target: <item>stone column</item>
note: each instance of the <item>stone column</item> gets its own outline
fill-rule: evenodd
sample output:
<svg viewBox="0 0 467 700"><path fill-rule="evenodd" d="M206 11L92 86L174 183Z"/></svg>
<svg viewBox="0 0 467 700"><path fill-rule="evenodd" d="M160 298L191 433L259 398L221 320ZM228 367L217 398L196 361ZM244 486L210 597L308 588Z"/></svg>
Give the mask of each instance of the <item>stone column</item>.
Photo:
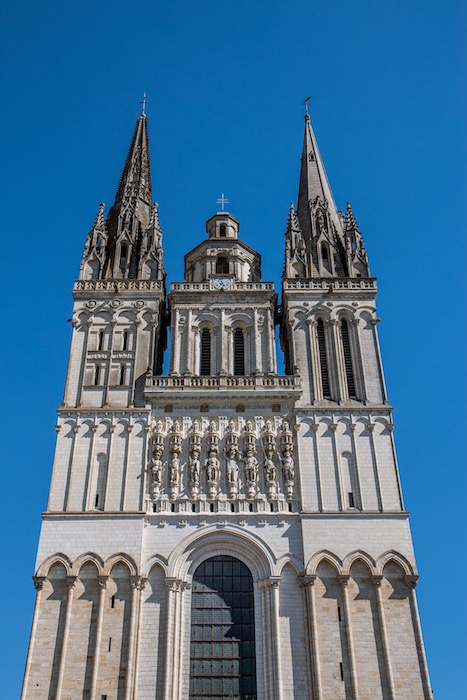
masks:
<svg viewBox="0 0 467 700"><path fill-rule="evenodd" d="M73 437L72 446L70 451L70 455L68 463L67 474L63 507L64 512L68 510L68 499L73 468L75 448L76 446L77 434L79 433L80 425L74 425L73 428ZM50 500L50 494L49 497Z"/></svg>
<svg viewBox="0 0 467 700"><path fill-rule="evenodd" d="M352 319L349 324L350 328L349 333L349 337L351 352L352 363L356 385L357 397L360 400L366 402L368 397L367 394L365 378L365 374L361 349L359 330L359 319Z"/></svg>
<svg viewBox="0 0 467 700"><path fill-rule="evenodd" d="M60 700L65 670L68 641L73 599L73 594L77 579L77 576L67 576L68 594L66 604L66 610L61 652L59 666L55 700Z"/></svg>
<svg viewBox="0 0 467 700"><path fill-rule="evenodd" d="M356 664L351 621L350 609L348 595L348 583L350 576L347 574L338 577L341 584L343 601L344 616L346 632L351 684L352 700L359 700L359 699Z"/></svg>
<svg viewBox="0 0 467 700"><path fill-rule="evenodd" d="M332 445L334 464L334 470L336 482L336 487L338 510L340 511L344 510L345 499L345 495L342 488L342 482L339 459L336 441L336 437L337 423L331 423L329 427L332 433Z"/></svg>
<svg viewBox="0 0 467 700"><path fill-rule="evenodd" d="M332 332L335 350L336 368L336 378L338 385L338 399L340 402L348 400L349 398L347 382L347 378L345 370L345 365L341 334L341 323L338 319L331 322L332 326Z"/></svg>
<svg viewBox="0 0 467 700"><path fill-rule="evenodd" d="M269 607L268 596L269 592L267 582L263 580L259 582L259 587L261 606L262 638L262 657L263 671L264 697L267 698L271 697L272 693L271 687L272 683L271 673L273 665L272 660L272 652L270 648L270 644L271 638L269 620Z"/></svg>
<svg viewBox="0 0 467 700"><path fill-rule="evenodd" d="M28 689L29 677L35 643L36 632L40 610L41 597L45 577L34 576L33 580L36 591L36 597L33 618L30 639L27 660L21 696L21 700L26 700Z"/></svg>
<svg viewBox="0 0 467 700"><path fill-rule="evenodd" d="M372 580L375 586L378 612L379 623L381 632L381 636L388 688L388 700L397 700L394 685L387 632L381 589L382 576L373 575Z"/></svg>
<svg viewBox="0 0 467 700"><path fill-rule="evenodd" d="M312 401L319 401L323 399L323 395L321 383L320 368L319 351L316 334L317 323L315 319L308 318L306 321L308 329L309 342L310 348L310 360L312 379Z"/></svg>
<svg viewBox="0 0 467 700"><path fill-rule="evenodd" d="M194 326L192 329L192 336L194 345L193 352L193 363L192 370L193 374L198 375L200 374L200 331L198 326Z"/></svg>
<svg viewBox="0 0 467 700"><path fill-rule="evenodd" d="M135 338L133 352L133 359L130 368L130 379L126 382L130 387L128 404L130 407L134 406L136 387L136 381L138 374L138 369L136 365L139 355L138 350L140 342L140 335L143 322L141 318L140 318L135 321ZM149 357L147 363L145 360L140 368L142 374L146 369L149 361ZM125 360L121 361L125 363Z"/></svg>
<svg viewBox="0 0 467 700"><path fill-rule="evenodd" d="M91 688L90 700L97 700L96 692L99 669L101 642L104 609L105 603L105 598L108 576L98 576L98 582L100 590L99 595L97 619L96 639L95 643L93 667L92 671Z"/></svg>
<svg viewBox="0 0 467 700"><path fill-rule="evenodd" d="M174 314L173 333L173 337L172 341L173 345L172 364L171 374L180 374L180 348L179 325L179 320L180 312L177 307Z"/></svg>
<svg viewBox="0 0 467 700"><path fill-rule="evenodd" d="M280 577L270 577L268 582L269 590L271 618L271 633L273 656L273 666L275 671L274 678L274 700L282 700L282 673L281 664L280 641L279 597L279 593Z"/></svg>
<svg viewBox="0 0 467 700"><path fill-rule="evenodd" d="M147 582L147 577L140 577L140 593L138 597L137 631L135 643L135 655L134 670L133 693L132 698L137 698L138 678L139 665L140 647L142 625L143 597L143 591Z"/></svg>
<svg viewBox="0 0 467 700"><path fill-rule="evenodd" d="M130 700L133 695L134 667L135 649L135 642L136 638L139 604L141 585L141 578L138 576L132 576L131 579L132 592L131 601L131 610L129 636L127 662L127 667L125 689L125 700Z"/></svg>
<svg viewBox="0 0 467 700"><path fill-rule="evenodd" d="M307 623L311 661L311 673L313 696L313 700L322 700L322 693L321 674L319 654L319 645L316 614L314 586L316 575L307 575L298 580L305 592L307 616Z"/></svg>
<svg viewBox="0 0 467 700"><path fill-rule="evenodd" d="M253 334L252 352L253 362L253 374L261 371L260 363L261 361L261 350L258 331L258 311L257 307L254 308L253 319L254 323Z"/></svg>
<svg viewBox="0 0 467 700"><path fill-rule="evenodd" d="M355 466L355 470L356 486L358 490L355 501L356 505L360 510L364 510L363 494L361 486L360 474L359 469L359 463L357 449L357 444L355 438L355 432L356 424L350 422L348 426L351 434L352 451L352 455L354 460Z"/></svg>
<svg viewBox="0 0 467 700"><path fill-rule="evenodd" d="M83 497L82 510L89 510L93 507L92 496L90 489L93 482L94 470L94 452L95 434L99 426L95 424L90 427L92 433L89 454Z"/></svg>
<svg viewBox="0 0 467 700"><path fill-rule="evenodd" d="M166 577L165 582L168 590L167 603L166 634L166 650L165 667L164 690L163 700L177 700L176 691L176 673L175 664L176 656L177 634L178 600L178 594L180 590L180 582L174 578Z"/></svg>
<svg viewBox="0 0 467 700"><path fill-rule="evenodd" d="M426 659L425 651L422 634L417 602L416 597L415 590L418 580L418 575L406 575L405 581L409 589L409 595L410 609L418 657L421 675L424 696L424 700L433 700L433 696Z"/></svg>
<svg viewBox="0 0 467 700"><path fill-rule="evenodd" d="M370 435L370 447L372 456L374 473L375 477L375 485L376 487L378 506L381 513L383 510L383 504L382 497L379 474L376 451L374 439L374 430L375 424L369 423L366 428Z"/></svg>

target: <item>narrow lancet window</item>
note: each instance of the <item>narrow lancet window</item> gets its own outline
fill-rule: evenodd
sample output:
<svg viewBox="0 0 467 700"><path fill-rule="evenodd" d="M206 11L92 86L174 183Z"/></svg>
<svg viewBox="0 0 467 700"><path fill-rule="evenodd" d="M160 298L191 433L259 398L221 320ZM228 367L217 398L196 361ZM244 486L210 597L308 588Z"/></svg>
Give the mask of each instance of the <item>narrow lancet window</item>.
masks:
<svg viewBox="0 0 467 700"><path fill-rule="evenodd" d="M322 243L321 246L321 254L323 266L326 271L330 273L332 272L330 256L328 247L326 243Z"/></svg>
<svg viewBox="0 0 467 700"><path fill-rule="evenodd" d="M235 329L234 334L234 375L244 375L245 373L244 341L244 335L242 329Z"/></svg>
<svg viewBox="0 0 467 700"><path fill-rule="evenodd" d="M224 256L220 256L217 258L216 265L216 273L219 274L228 274L229 272L229 263L228 259Z"/></svg>
<svg viewBox="0 0 467 700"><path fill-rule="evenodd" d="M125 384L125 365L122 364L120 367L119 385L122 386Z"/></svg>
<svg viewBox="0 0 467 700"><path fill-rule="evenodd" d="M104 331L102 330L100 330L98 334L98 350L101 351L104 349Z"/></svg>
<svg viewBox="0 0 467 700"><path fill-rule="evenodd" d="M323 398L327 399L331 399L329 376L327 356L324 324L321 318L317 323L317 336L319 356L320 370L321 381Z"/></svg>
<svg viewBox="0 0 467 700"><path fill-rule="evenodd" d="M128 251L128 247L127 245L124 241L121 245L120 252L120 265L119 265L122 275L125 271L127 263Z"/></svg>
<svg viewBox="0 0 467 700"><path fill-rule="evenodd" d="M206 376L211 374L211 335L209 329L203 329L201 332L201 347L200 370L200 375Z"/></svg>
<svg viewBox="0 0 467 700"><path fill-rule="evenodd" d="M124 351L128 350L128 345L129 335L128 330L124 330L123 335L122 350Z"/></svg>
<svg viewBox="0 0 467 700"><path fill-rule="evenodd" d="M94 371L94 386L98 386L100 383L100 366L98 365L96 365Z"/></svg>
<svg viewBox="0 0 467 700"><path fill-rule="evenodd" d="M192 595L189 700L216 700L232 698L256 700L257 696L255 645L253 578L247 566L242 562L230 556L215 556L203 562L194 573L192 585Z"/></svg>
<svg viewBox="0 0 467 700"><path fill-rule="evenodd" d="M347 321L344 318L341 322L341 336L346 378L348 394L349 398L356 398L355 382L353 369L348 325Z"/></svg>
<svg viewBox="0 0 467 700"><path fill-rule="evenodd" d="M226 237L226 226L224 225L220 225L220 237Z"/></svg>

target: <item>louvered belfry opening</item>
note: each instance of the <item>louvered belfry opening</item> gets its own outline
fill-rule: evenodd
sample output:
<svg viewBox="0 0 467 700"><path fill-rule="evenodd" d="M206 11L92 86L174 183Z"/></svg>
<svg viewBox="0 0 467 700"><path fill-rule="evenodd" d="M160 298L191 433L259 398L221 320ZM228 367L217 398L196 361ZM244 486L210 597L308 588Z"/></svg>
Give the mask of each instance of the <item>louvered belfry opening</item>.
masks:
<svg viewBox="0 0 467 700"><path fill-rule="evenodd" d="M201 332L201 351L200 370L200 374L204 376L211 374L211 335L209 329L203 329Z"/></svg>
<svg viewBox="0 0 467 700"><path fill-rule="evenodd" d="M331 397L329 377L327 357L326 349L325 332L324 324L322 319L319 319L317 323L317 336L319 353L320 369L322 389L323 398L330 399Z"/></svg>
<svg viewBox="0 0 467 700"><path fill-rule="evenodd" d="M244 335L242 329L235 329L234 334L234 375L244 375L245 373L244 343Z"/></svg>
<svg viewBox="0 0 467 700"><path fill-rule="evenodd" d="M341 322L341 335L344 359L346 379L349 398L356 398L356 393L354 376L350 346L349 331L347 322L344 318Z"/></svg>

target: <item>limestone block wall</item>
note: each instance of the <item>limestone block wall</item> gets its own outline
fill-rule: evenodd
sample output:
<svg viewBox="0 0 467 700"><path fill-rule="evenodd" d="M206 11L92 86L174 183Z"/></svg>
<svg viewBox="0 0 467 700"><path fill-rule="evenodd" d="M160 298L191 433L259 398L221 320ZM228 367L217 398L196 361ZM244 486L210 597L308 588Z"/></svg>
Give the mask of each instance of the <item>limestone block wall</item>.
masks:
<svg viewBox="0 0 467 700"><path fill-rule="evenodd" d="M401 511L403 507L392 432L393 426L389 410L381 412L365 411L353 412L337 408L333 411L299 412L299 424L298 449L300 466L301 498L304 510L308 512L357 511Z"/></svg>
<svg viewBox="0 0 467 700"><path fill-rule="evenodd" d="M48 506L48 511L141 511L145 506L145 479L147 459L147 433L149 414L147 410L116 413L76 411L64 411L59 413L57 425L57 443Z"/></svg>

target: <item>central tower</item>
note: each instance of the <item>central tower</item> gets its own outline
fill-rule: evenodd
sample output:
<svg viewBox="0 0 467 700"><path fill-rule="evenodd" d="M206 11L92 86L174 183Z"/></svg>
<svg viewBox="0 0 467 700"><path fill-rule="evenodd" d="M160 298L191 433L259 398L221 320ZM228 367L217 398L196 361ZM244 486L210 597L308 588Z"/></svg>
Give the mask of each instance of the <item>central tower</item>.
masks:
<svg viewBox="0 0 467 700"><path fill-rule="evenodd" d="M310 122L306 113L297 207L290 205L286 233L281 305L272 282L261 280L261 256L239 237L240 222L226 210L215 213L206 223L207 238L185 255L185 280L172 283L166 295L161 229L151 187L147 119L139 116L113 204L106 218L103 203L87 239L74 292L71 350L63 402L58 413L57 444L48 505L43 520L34 580L37 594L22 700L217 700L237 698L244 700L432 700L414 589L418 578L396 461L391 408L387 400L377 334L376 279L371 276L364 240L349 204L344 215L336 207ZM275 332L279 324L286 374L277 374ZM168 333L170 337L168 374L161 374Z"/></svg>

